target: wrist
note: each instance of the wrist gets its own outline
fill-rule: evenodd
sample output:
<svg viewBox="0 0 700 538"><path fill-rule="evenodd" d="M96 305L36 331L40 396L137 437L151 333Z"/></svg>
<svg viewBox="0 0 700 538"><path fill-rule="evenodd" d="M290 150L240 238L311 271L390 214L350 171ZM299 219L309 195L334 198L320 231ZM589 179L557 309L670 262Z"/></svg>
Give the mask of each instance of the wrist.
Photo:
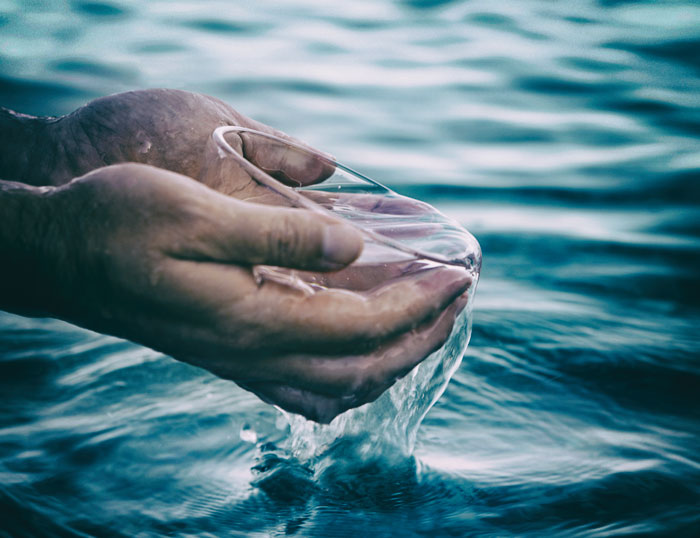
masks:
<svg viewBox="0 0 700 538"><path fill-rule="evenodd" d="M52 240L52 218L49 199L54 189L50 187L34 187L18 183L0 181L0 247L3 253L3 257L0 263L0 308L20 314L37 316L50 315L55 306L56 294L54 279L57 271L56 246Z"/></svg>
<svg viewBox="0 0 700 538"><path fill-rule="evenodd" d="M53 118L36 117L18 113L0 107L0 169L0 179L19 182L37 186L42 185L52 184L52 173L56 165L59 151L53 133L57 120Z"/></svg>

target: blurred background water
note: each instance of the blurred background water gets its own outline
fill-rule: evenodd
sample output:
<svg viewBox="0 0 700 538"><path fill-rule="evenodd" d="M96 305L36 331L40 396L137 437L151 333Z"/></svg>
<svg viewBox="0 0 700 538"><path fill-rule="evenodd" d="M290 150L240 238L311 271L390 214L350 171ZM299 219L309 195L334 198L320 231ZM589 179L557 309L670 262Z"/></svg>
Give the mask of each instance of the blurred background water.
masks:
<svg viewBox="0 0 700 538"><path fill-rule="evenodd" d="M475 306L473 339L456 376L419 431L415 459L344 457L342 444L313 472L301 465L278 465L269 444L284 437L276 412L232 384L138 346L61 323L0 314L0 535L139 536L159 535L440 536L700 536L700 288L698 284L700 233L700 81L700 7L696 2L365 0L337 3L314 0L240 2L0 0L0 104L29 114L64 114L97 96L135 88L174 87L216 95L250 116L289 132L407 195L426 200L465 225L481 242L485 260Z"/></svg>

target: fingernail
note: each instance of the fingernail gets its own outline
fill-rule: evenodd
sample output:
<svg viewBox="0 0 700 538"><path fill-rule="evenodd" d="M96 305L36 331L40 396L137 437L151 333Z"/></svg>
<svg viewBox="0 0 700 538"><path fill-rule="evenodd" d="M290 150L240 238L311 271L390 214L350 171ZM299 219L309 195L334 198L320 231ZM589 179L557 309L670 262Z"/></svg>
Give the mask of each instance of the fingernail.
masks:
<svg viewBox="0 0 700 538"><path fill-rule="evenodd" d="M455 300L456 310L456 315L460 314L468 304L469 294L468 292L464 292Z"/></svg>
<svg viewBox="0 0 700 538"><path fill-rule="evenodd" d="M349 264L359 256L363 246L363 241L359 233L352 226L341 224L334 224L325 227L323 235L322 252L324 261L330 264L342 266Z"/></svg>
<svg viewBox="0 0 700 538"><path fill-rule="evenodd" d="M419 284L437 292L443 292L445 296L452 298L461 294L468 289L472 282L472 278L465 270L459 269L442 267L434 270L428 271L425 277L420 280Z"/></svg>

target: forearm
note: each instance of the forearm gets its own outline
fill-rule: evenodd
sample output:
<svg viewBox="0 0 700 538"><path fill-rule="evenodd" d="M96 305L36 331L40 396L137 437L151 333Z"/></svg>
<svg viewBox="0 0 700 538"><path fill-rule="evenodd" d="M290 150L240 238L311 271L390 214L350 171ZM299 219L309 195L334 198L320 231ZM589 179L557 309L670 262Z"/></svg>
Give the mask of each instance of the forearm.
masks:
<svg viewBox="0 0 700 538"><path fill-rule="evenodd" d="M56 127L59 120L52 118L42 118L16 113L7 109L0 107L0 176L3 180L14 181L36 186L43 185L56 184L54 171L64 168L64 161L59 142L60 135Z"/></svg>
<svg viewBox="0 0 700 538"><path fill-rule="evenodd" d="M0 181L0 251L2 255L0 259L0 309L27 315L46 315L50 309L53 292L48 284L48 278L52 271L52 264L46 248L51 242L50 232L51 218L48 213L47 198L50 188L38 188L14 182Z"/></svg>

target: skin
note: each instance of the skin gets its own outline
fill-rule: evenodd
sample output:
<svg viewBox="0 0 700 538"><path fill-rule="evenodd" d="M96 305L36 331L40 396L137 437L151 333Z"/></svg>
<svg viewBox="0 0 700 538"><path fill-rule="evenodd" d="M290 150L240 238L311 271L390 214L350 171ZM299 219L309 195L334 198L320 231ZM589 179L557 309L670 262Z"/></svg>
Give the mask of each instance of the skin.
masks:
<svg viewBox="0 0 700 538"><path fill-rule="evenodd" d="M241 125L285 136L238 113L222 102L206 96L171 90L148 90L101 98L65 117L36 119L3 111L1 132L0 189L0 243L9 261L0 268L0 307L13 312L61 318L94 330L130 339L234 381L269 402L325 423L344 411L373 400L445 341L459 312L464 306L471 281L465 271L452 268L421 268L411 261L374 267L348 267L364 246L359 232L337 219L285 206L280 198L261 186L228 159L217 159L210 134L219 125ZM288 184L308 184L323 180L332 171L317 162L294 159L279 150L233 134L229 141L246 157ZM252 267L260 264L297 269L305 280L329 286L312 293L268 279L258 282Z"/></svg>

